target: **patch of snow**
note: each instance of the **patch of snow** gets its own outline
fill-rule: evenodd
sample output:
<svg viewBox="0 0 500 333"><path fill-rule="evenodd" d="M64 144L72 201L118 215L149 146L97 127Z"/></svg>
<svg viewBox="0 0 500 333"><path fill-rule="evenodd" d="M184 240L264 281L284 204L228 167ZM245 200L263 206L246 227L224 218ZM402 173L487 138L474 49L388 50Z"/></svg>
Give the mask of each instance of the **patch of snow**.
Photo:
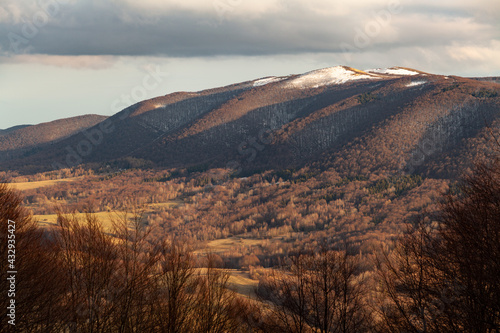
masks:
<svg viewBox="0 0 500 333"><path fill-rule="evenodd" d="M366 72L373 73L381 74L398 75L416 75L420 74L420 73L401 68L382 68L372 69L366 70Z"/></svg>
<svg viewBox="0 0 500 333"><path fill-rule="evenodd" d="M303 89L308 88L316 88L323 86L335 84L339 84L354 80L367 79L377 79L376 76L358 73L342 66L335 66L337 67L326 68L309 72L301 75L298 77L287 82L289 87L299 87Z"/></svg>
<svg viewBox="0 0 500 333"><path fill-rule="evenodd" d="M272 83L281 81L286 78L280 77L271 77L267 78L261 79L254 81L253 86L256 87L266 85Z"/></svg>
<svg viewBox="0 0 500 333"><path fill-rule="evenodd" d="M427 83L427 81L414 81L406 85L406 87L410 87L417 86Z"/></svg>

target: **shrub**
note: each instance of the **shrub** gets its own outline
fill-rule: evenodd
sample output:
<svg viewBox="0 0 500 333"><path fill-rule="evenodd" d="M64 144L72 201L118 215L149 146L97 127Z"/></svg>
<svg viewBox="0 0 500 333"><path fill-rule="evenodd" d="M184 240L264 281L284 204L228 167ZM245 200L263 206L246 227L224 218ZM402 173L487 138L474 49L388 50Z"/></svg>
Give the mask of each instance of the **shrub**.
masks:
<svg viewBox="0 0 500 333"><path fill-rule="evenodd" d="M364 93L356 97L359 103L362 104L366 104L370 102L375 100L379 100L380 98L379 96L370 92L366 93Z"/></svg>
<svg viewBox="0 0 500 333"><path fill-rule="evenodd" d="M482 89L479 90L472 93L472 96L479 98L491 98L499 96L497 95L499 94L495 91L482 88Z"/></svg>

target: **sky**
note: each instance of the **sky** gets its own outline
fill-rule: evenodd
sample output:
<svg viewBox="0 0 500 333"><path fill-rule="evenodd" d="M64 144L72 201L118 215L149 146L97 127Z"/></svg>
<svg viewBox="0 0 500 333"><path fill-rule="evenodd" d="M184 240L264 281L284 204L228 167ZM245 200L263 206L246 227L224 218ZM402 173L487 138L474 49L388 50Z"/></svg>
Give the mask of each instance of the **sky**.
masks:
<svg viewBox="0 0 500 333"><path fill-rule="evenodd" d="M437 74L468 76L500 76L500 0L187 0L0 0L0 129L22 124L34 124L85 114L112 115L132 103L177 91L196 91L264 77L297 74L320 68L346 65L360 69L403 66Z"/></svg>

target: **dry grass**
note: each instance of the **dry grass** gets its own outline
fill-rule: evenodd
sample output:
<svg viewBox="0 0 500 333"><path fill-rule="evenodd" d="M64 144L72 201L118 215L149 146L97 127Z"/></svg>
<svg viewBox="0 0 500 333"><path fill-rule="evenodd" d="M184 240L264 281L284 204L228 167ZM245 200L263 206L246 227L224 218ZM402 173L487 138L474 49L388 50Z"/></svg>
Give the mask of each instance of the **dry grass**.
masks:
<svg viewBox="0 0 500 333"><path fill-rule="evenodd" d="M233 290L237 293L243 296L250 297L255 297L255 289L257 288L259 281L251 278L250 277L248 272L236 269L223 269L227 271L230 275L228 282L229 288ZM198 268L196 270L197 274L203 275L206 274L206 268Z"/></svg>
<svg viewBox="0 0 500 333"><path fill-rule="evenodd" d="M121 211L115 211L111 212L99 212L93 213L102 224L105 230L111 230L113 225L113 220L119 220L123 219L125 212ZM47 214L45 215L33 215L33 218L38 222L40 226L45 227L57 224L57 214ZM159 208L166 207L171 207L180 205L183 203L180 201L169 201L171 202L149 204L144 212L152 212ZM85 213L76 213L77 217L81 219L85 218ZM130 220L134 215L128 212L127 218Z"/></svg>
<svg viewBox="0 0 500 333"><path fill-rule="evenodd" d="M238 293L245 296L251 297L255 297L255 289L257 288L259 281L250 278L248 272L243 271L234 269L236 270L229 270L231 276L228 281L232 289Z"/></svg>
<svg viewBox="0 0 500 333"><path fill-rule="evenodd" d="M84 178L82 177L76 177L72 178L69 178L52 180L40 181L30 182L8 183L11 187L20 191L26 190L30 190L39 188L44 187L56 185L56 184L64 182L72 182Z"/></svg>
<svg viewBox="0 0 500 333"><path fill-rule="evenodd" d="M202 254L203 253L222 253L226 252L231 251L242 246L261 246L266 242L270 241L266 239L254 239L235 237L229 237L231 238L213 240L208 242L204 248L196 251L196 253Z"/></svg>
<svg viewBox="0 0 500 333"><path fill-rule="evenodd" d="M124 217L125 212L99 212L94 214L98 220L103 226L105 231L111 231L113 226L113 220L119 220ZM32 215L36 222L37 221L40 226L44 227L53 226L57 224L57 214L50 214L48 215ZM85 213L76 213L77 218L81 220L85 219ZM132 213L127 216L129 219L132 217Z"/></svg>

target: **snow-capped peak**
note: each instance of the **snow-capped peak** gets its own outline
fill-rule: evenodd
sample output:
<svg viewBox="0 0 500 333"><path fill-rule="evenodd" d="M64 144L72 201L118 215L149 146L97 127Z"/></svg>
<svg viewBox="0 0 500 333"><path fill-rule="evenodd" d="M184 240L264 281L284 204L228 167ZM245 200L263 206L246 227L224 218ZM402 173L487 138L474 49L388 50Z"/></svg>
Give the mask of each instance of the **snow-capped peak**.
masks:
<svg viewBox="0 0 500 333"><path fill-rule="evenodd" d="M339 84L354 80L367 79L377 79L377 76L345 66L336 66L312 71L301 75L287 82L287 86L291 88L299 87L300 88L316 88L322 86L335 84Z"/></svg>
<svg viewBox="0 0 500 333"><path fill-rule="evenodd" d="M397 75L416 75L420 74L419 72L399 67L393 67L389 68L385 68L369 69L364 72L380 74Z"/></svg>
<svg viewBox="0 0 500 333"><path fill-rule="evenodd" d="M342 84L350 81L359 80L374 80L402 76L410 76L422 74L421 72L407 68L400 67L382 68L370 69L363 71L346 66L336 66L312 71L299 75L294 75L277 77L273 76L259 79L253 81L253 87L263 86L268 84L283 81L282 87L291 88L298 88L305 89L337 84Z"/></svg>

